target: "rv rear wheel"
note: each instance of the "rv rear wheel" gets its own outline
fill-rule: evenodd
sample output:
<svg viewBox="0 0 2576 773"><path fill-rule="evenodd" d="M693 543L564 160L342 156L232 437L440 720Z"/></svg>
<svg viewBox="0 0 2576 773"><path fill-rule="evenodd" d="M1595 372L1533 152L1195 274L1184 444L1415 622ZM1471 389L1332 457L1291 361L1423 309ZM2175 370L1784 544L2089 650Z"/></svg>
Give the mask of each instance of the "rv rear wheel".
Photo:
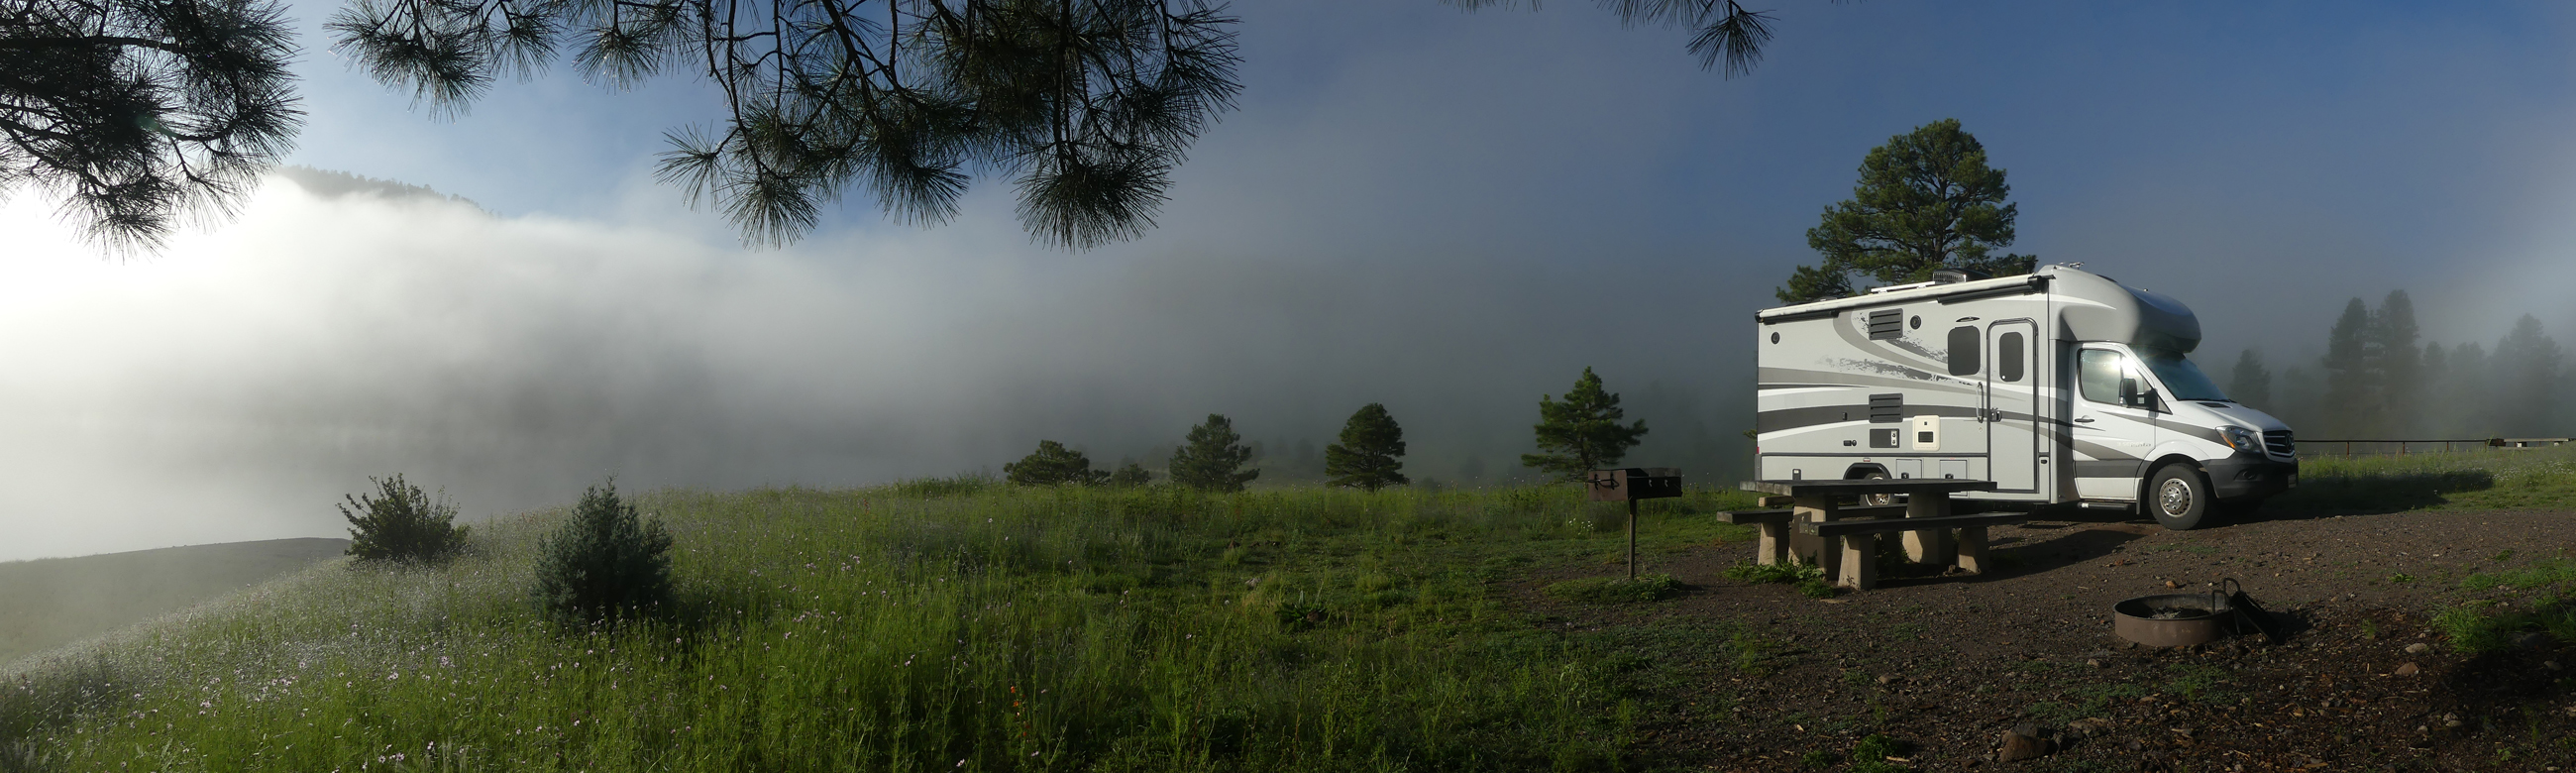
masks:
<svg viewBox="0 0 2576 773"><path fill-rule="evenodd" d="M2154 516L2160 525L2175 531L2190 530L2215 521L2210 516L2216 504L2208 481L2190 465L2175 463L2159 468L2149 481L2143 509Z"/></svg>
<svg viewBox="0 0 2576 773"><path fill-rule="evenodd" d="M1863 506L1881 506L1892 505L1896 503L1896 494L1870 494L1857 497L1857 504ZM1886 479L1890 477L1884 470L1872 470L1860 476L1863 480L1873 480Z"/></svg>

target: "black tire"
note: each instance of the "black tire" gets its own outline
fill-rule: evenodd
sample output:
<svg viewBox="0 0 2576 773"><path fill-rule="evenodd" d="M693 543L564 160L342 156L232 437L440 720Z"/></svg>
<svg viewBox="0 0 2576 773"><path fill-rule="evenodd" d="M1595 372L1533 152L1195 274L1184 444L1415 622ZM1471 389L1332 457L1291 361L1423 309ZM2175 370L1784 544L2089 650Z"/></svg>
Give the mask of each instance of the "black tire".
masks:
<svg viewBox="0 0 2576 773"><path fill-rule="evenodd" d="M1882 506L1896 504L1896 497L1892 494L1871 494L1856 497L1856 504L1863 506ZM1872 469L1859 477L1865 480L1886 479L1892 477L1883 470Z"/></svg>
<svg viewBox="0 0 2576 773"><path fill-rule="evenodd" d="M2149 481L2141 507L2167 530L2184 531L2215 524L2216 501L2210 484L2200 472L2187 464L2175 463L2159 468Z"/></svg>

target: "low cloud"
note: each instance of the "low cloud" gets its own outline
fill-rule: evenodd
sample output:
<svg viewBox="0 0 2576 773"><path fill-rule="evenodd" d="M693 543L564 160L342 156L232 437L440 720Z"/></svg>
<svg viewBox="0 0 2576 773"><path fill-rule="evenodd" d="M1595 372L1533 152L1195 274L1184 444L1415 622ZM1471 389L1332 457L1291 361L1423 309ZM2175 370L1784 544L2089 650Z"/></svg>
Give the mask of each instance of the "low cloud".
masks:
<svg viewBox="0 0 2576 773"><path fill-rule="evenodd" d="M1096 460L1153 459L1207 413L1223 413L1281 458L1329 442L1345 416L1366 402L1385 402L1407 429L1415 477L1497 479L1518 469L1539 394L1563 392L1584 366L1595 366L1656 429L1633 459L1709 469L1739 457L1745 389L1740 315L1709 310L1689 289L1718 283L1708 272L1605 273L1514 254L1282 257L1171 247L1076 258L1027 250L987 251L972 223L941 231L827 236L786 251L745 252L699 233L538 217L503 218L427 191L301 176L269 184L238 222L143 262L111 263L69 246L11 260L0 350L21 377L0 384L0 521L13 536L0 559L340 532L338 497L391 472L456 495L474 518L561 503L612 474L626 487L840 486L995 468L1048 438L1086 447ZM60 231L24 200L0 210L13 233Z"/></svg>

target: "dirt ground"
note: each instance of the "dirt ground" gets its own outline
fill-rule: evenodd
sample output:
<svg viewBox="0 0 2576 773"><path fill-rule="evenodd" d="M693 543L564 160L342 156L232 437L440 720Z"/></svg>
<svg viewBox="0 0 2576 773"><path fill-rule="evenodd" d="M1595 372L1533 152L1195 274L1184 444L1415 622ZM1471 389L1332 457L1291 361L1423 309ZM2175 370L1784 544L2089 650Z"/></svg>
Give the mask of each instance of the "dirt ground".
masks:
<svg viewBox="0 0 2576 773"><path fill-rule="evenodd" d="M1909 745L1900 764L1924 771L2576 770L2576 653L2547 642L2477 658L2463 657L2426 626L2432 613L2474 598L2514 599L2512 592L2470 593L2459 582L2470 574L2576 554L2576 514L2540 512L2413 512L2359 515L2262 514L2235 525L2176 533L2112 512L2054 512L1992 532L1996 569L1984 575L1887 579L1879 589L1819 601L1784 584L1748 585L1723 578L1722 570L1752 557L1749 543L1703 545L1656 557L1652 566L1690 585L1683 597L1640 606L1598 607L1552 601L1535 590L1558 578L1533 578L1522 598L1552 626L1607 635L1639 630L1720 632L1695 645L1638 645L1672 664L1658 704L1672 707L1644 721L1644 740L1661 766L1721 770L1843 769L1855 741L1880 732ZM2291 631L2282 645L2249 635L2195 648L2135 648L2112 634L2111 605L2136 596L2203 589L2231 577ZM2016 728L2049 738L2050 753L2031 761L1999 761L2001 737Z"/></svg>

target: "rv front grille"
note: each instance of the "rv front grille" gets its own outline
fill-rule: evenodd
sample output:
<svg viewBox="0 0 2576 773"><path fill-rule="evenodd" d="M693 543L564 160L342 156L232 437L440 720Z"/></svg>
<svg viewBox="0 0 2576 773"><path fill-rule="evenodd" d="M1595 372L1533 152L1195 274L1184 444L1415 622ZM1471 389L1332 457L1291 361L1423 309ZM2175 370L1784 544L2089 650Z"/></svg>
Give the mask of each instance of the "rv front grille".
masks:
<svg viewBox="0 0 2576 773"><path fill-rule="evenodd" d="M2268 452L2273 455L2286 457L2295 455L2295 444L2292 431L2285 430L2264 431L2264 443Z"/></svg>

